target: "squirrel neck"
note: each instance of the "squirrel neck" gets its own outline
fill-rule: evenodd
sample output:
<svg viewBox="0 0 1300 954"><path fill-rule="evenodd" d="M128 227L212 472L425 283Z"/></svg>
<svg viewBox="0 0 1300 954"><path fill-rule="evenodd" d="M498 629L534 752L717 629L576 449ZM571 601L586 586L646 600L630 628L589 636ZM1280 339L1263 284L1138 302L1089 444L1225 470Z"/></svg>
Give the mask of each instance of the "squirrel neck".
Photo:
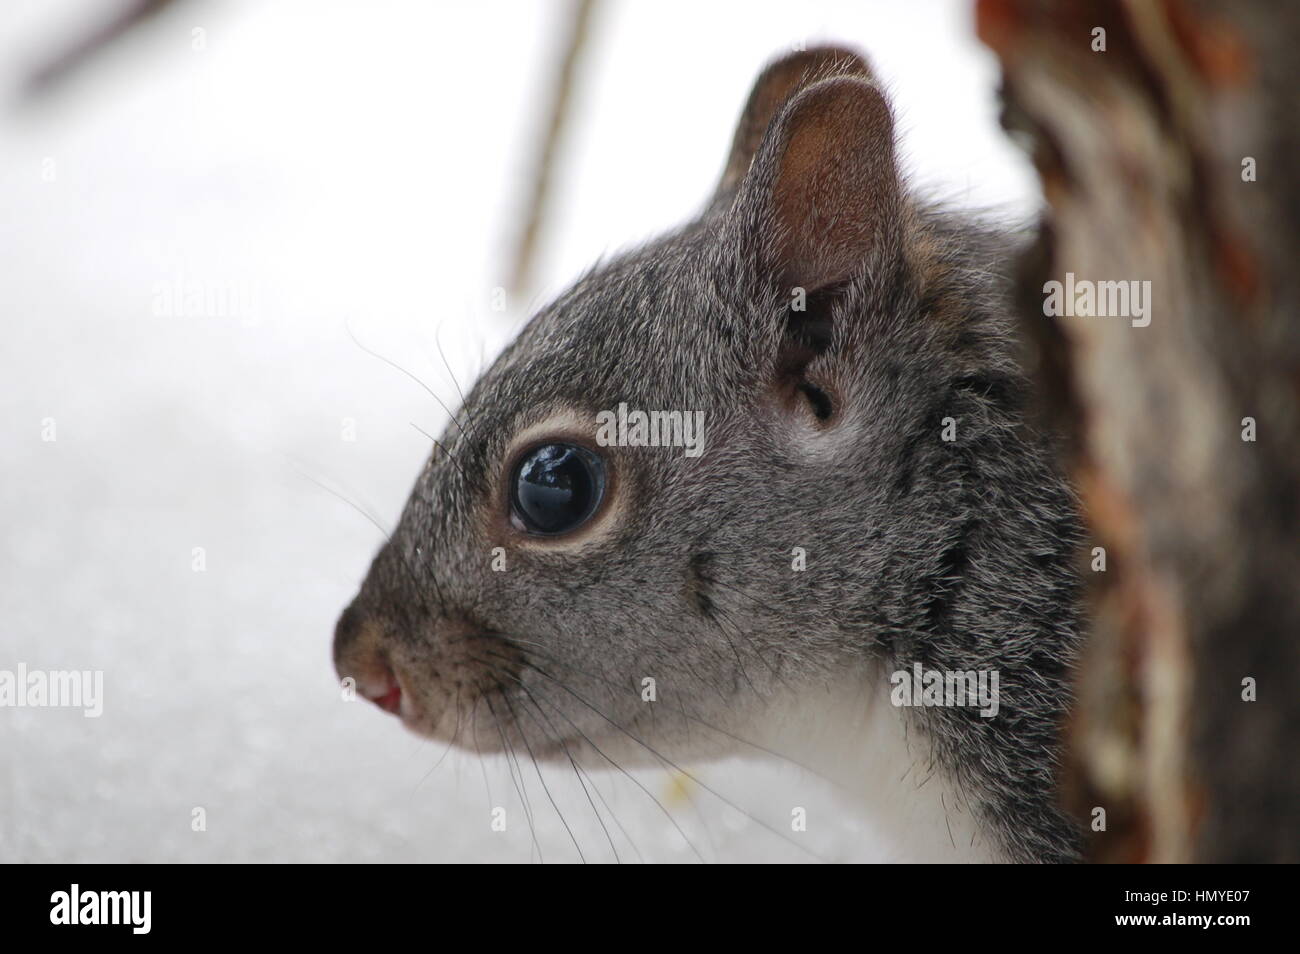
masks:
<svg viewBox="0 0 1300 954"><path fill-rule="evenodd" d="M839 676L826 693L792 701L772 713L766 738L769 749L798 758L797 762L831 782L860 809L885 849L878 861L969 863L1000 861L1007 858L976 817L974 809L940 759L935 757L925 725L927 710L895 706L891 700L891 663L860 661Z"/></svg>

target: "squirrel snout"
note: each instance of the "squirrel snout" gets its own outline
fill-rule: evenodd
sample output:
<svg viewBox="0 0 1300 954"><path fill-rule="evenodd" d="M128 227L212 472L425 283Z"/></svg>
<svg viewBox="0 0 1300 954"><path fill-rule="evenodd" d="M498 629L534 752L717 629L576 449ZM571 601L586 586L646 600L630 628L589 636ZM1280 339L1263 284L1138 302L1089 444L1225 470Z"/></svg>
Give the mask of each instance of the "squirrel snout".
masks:
<svg viewBox="0 0 1300 954"><path fill-rule="evenodd" d="M463 721L472 720L480 698L502 694L504 686L519 681L523 655L505 637L460 614L433 619L401 615L385 608L391 603L363 590L336 622L333 646L334 664L340 680L344 680L345 699L359 695L399 718L405 727L419 734L447 741L455 740ZM491 713L491 701L481 709Z"/></svg>
<svg viewBox="0 0 1300 954"><path fill-rule="evenodd" d="M395 671L381 645L382 627L369 620L353 604L344 611L336 625L333 647L335 667L340 680L353 679L358 693L388 712L400 715L403 691Z"/></svg>

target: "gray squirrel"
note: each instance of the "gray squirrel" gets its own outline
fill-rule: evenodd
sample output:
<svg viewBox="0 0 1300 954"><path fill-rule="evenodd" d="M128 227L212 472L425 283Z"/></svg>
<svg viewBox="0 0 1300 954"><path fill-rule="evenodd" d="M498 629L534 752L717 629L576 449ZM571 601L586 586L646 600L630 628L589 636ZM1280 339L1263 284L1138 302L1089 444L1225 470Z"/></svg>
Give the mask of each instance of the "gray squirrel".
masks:
<svg viewBox="0 0 1300 954"><path fill-rule="evenodd" d="M910 195L897 170L891 108L862 57L827 46L781 57L761 74L743 111L716 195L684 228L596 267L536 315L473 387L422 471L398 524L336 628L333 654L339 675L417 732L481 752L512 750L586 767L671 766L731 754L781 753L852 791L909 860L1077 861L1083 832L1058 805L1061 744L1080 632L1079 516L1048 436L1034 428L1005 277L1017 247L1008 235ZM951 673L994 678L994 713L932 687ZM645 438L646 411L672 436L678 422L701 422L694 453ZM617 413L620 440L596 439Z"/></svg>

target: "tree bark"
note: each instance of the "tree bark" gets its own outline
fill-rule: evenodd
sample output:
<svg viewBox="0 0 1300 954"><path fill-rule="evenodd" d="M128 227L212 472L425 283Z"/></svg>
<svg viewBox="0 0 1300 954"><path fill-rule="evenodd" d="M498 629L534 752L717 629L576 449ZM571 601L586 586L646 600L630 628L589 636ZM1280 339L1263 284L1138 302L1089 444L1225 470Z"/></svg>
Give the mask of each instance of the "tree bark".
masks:
<svg viewBox="0 0 1300 954"><path fill-rule="evenodd" d="M1093 619L1070 726L1066 797L1092 828L1103 810L1106 830L1093 834L1089 856L1100 861L1300 861L1300 321L1300 189L1295 178L1300 147L1300 27L1295 6L1254 0L1217 5L1189 0L977 0L977 30L1003 65L1004 126L1031 150L1047 200L1037 242L1022 265L1019 303L1051 424L1067 433L1069 459L1095 546L1104 548L1105 569L1088 553ZM1150 282L1149 318L1045 316L1045 282L1067 280Z"/></svg>

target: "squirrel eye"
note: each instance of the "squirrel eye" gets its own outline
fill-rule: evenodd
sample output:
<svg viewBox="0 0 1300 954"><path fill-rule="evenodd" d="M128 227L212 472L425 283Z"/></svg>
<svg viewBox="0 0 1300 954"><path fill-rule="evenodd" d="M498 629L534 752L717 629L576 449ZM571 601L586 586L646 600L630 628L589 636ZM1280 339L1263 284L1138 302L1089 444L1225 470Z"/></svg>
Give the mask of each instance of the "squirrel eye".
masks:
<svg viewBox="0 0 1300 954"><path fill-rule="evenodd" d="M603 463L599 457L585 448L567 443L549 443L537 447L525 455L516 466L510 485L511 507L516 520L530 533L545 535L560 534L574 529L586 522L598 507L605 489L605 472Z"/></svg>

